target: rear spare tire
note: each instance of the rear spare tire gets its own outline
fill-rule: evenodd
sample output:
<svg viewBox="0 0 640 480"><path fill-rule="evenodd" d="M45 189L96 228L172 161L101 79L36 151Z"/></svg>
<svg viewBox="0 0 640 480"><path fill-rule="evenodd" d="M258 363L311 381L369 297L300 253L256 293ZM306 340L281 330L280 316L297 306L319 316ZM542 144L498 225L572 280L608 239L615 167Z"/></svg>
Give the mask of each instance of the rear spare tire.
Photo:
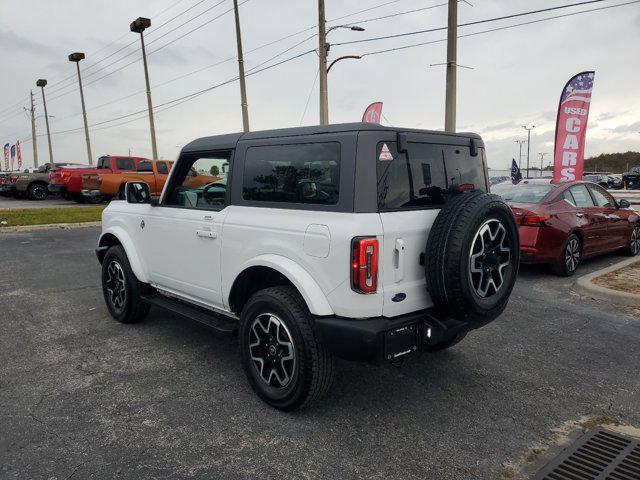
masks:
<svg viewBox="0 0 640 480"><path fill-rule="evenodd" d="M478 191L456 194L442 208L433 225L428 237L425 266L427 287L435 306L444 314L462 321L483 323L493 320L504 311L516 280L519 264L520 247L517 225L510 207L498 196Z"/></svg>

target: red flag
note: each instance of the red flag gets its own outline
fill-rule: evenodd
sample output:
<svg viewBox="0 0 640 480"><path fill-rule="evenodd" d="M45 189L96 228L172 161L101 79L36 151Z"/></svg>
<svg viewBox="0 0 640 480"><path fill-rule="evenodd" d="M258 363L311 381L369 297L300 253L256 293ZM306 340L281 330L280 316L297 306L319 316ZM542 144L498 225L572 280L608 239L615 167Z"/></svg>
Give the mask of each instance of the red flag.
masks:
<svg viewBox="0 0 640 480"><path fill-rule="evenodd" d="M574 76L566 85L561 96L557 120L554 159L554 182L565 182L582 179L584 170L584 150L589 111L594 80L595 72L587 71Z"/></svg>
<svg viewBox="0 0 640 480"><path fill-rule="evenodd" d="M16 142L17 157L18 163L18 170L22 170L22 159L20 146L20 142L18 139Z"/></svg>
<svg viewBox="0 0 640 480"><path fill-rule="evenodd" d="M380 121L382 113L382 109L383 103L381 102L375 102L368 106L364 113L362 118L362 122L369 123L373 123L380 124Z"/></svg>
<svg viewBox="0 0 640 480"><path fill-rule="evenodd" d="M10 144L8 143L4 145L3 149L4 155L4 159L5 171L9 171L9 150Z"/></svg>

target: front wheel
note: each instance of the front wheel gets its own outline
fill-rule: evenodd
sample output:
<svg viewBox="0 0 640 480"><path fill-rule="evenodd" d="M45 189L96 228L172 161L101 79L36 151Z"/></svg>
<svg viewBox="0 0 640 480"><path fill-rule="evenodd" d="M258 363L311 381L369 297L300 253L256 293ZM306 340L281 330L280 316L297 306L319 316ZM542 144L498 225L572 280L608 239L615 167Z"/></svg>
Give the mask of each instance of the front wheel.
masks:
<svg viewBox="0 0 640 480"><path fill-rule="evenodd" d="M629 244L626 249L626 253L630 256L637 256L640 252L640 223L635 225L635 226L630 236Z"/></svg>
<svg viewBox="0 0 640 480"><path fill-rule="evenodd" d="M41 183L34 183L28 187L27 194L28 198L31 200L41 201L47 199L48 195L49 195L48 191L47 186Z"/></svg>
<svg viewBox="0 0 640 480"><path fill-rule="evenodd" d="M566 277L574 275L577 269L581 259L582 245L579 237L575 234L571 234L566 240L563 247L561 263L554 265L553 270L557 275Z"/></svg>
<svg viewBox="0 0 640 480"><path fill-rule="evenodd" d="M112 317L122 323L136 323L141 321L149 314L150 306L142 301L140 296L142 284L138 280L132 270L123 247L118 245L110 248L105 255L102 264L102 285L105 302Z"/></svg>
<svg viewBox="0 0 640 480"><path fill-rule="evenodd" d="M323 345L315 329L313 319L301 296L293 287L279 286L262 290L253 295L243 309L240 320L239 345L242 365L249 382L258 396L269 405L284 411L291 411L310 404L324 395L330 386L333 374L333 358Z"/></svg>

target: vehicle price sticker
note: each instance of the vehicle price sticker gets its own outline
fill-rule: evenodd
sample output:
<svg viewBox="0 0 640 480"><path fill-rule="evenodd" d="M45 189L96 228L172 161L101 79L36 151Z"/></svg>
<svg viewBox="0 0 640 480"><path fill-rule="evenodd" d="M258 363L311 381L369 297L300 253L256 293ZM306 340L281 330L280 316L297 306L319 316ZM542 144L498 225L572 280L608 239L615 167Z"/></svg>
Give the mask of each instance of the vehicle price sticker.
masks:
<svg viewBox="0 0 640 480"><path fill-rule="evenodd" d="M382 145L382 148L379 157L379 161L392 161L394 158L389 149L386 143Z"/></svg>

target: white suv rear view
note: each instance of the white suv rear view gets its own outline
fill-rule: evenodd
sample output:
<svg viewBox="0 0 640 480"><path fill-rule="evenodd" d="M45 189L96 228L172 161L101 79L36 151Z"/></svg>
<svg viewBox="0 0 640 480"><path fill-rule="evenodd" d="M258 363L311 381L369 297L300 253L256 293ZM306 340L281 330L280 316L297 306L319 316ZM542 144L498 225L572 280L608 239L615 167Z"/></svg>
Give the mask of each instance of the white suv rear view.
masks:
<svg viewBox="0 0 640 480"><path fill-rule="evenodd" d="M126 201L113 201L103 213L103 230L97 251L102 267L102 280L106 304L114 319L127 323L143 320L152 304L167 308L224 332L238 335L241 361L252 387L263 400L281 410L292 410L310 403L328 390L333 372L333 357L372 362L397 361L418 350L437 351L459 342L468 332L491 321L504 311L515 281L519 260L518 232L510 208L499 198L488 193L484 144L478 135L409 130L357 123L215 136L199 139L184 147L159 198L151 198L145 183L127 183Z"/></svg>

